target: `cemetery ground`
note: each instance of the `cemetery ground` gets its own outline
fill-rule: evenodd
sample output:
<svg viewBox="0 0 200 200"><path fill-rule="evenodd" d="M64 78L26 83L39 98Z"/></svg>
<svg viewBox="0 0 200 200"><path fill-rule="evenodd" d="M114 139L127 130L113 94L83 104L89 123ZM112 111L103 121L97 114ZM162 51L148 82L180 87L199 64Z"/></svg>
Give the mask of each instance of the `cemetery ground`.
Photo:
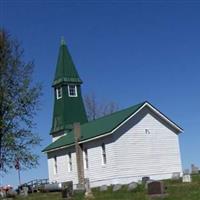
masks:
<svg viewBox="0 0 200 200"><path fill-rule="evenodd" d="M192 178L192 182L190 183L182 183L182 180L168 180L164 181L164 185L167 187L166 192L168 195L164 197L160 198L159 197L153 198L148 196L144 185L140 185L135 189L131 191L127 191L127 186L124 186L118 191L113 192L111 187L109 187L107 191L100 192L99 189L94 189L93 192L94 196L96 200L152 200L156 199L159 200L163 199L166 200L200 200L200 175L193 175ZM61 193L34 193L36 194L31 194L27 197L26 198L22 198L18 197L17 199L22 200L20 199L35 200L62 200ZM84 196L80 194L76 194L72 199L73 200L83 200Z"/></svg>

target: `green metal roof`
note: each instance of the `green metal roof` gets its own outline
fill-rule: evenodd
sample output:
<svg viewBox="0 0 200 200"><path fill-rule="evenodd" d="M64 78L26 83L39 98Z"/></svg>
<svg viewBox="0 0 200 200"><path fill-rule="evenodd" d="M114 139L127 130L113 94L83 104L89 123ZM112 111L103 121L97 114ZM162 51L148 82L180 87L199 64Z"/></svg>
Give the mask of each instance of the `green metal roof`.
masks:
<svg viewBox="0 0 200 200"><path fill-rule="evenodd" d="M138 104L128 108L111 114L100 118L81 125L81 141L82 141L94 138L98 136L100 136L110 132L117 127L124 121L133 114L146 103L144 102L139 104ZM54 142L52 143L43 150L43 152L49 151L55 149L66 146L75 144L74 143L74 135L73 131L71 131Z"/></svg>
<svg viewBox="0 0 200 200"><path fill-rule="evenodd" d="M76 69L74 65L73 61L65 43L63 39L62 38L60 47L59 52L59 54L57 62L56 71L54 80L53 85L54 86L61 83L65 82L70 83L79 83L81 84L82 82Z"/></svg>

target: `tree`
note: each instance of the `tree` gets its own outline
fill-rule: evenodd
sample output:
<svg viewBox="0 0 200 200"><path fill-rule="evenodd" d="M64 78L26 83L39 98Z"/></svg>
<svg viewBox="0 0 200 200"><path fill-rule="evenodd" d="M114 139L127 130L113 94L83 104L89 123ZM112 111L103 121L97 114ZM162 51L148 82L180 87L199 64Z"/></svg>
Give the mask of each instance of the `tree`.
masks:
<svg viewBox="0 0 200 200"><path fill-rule="evenodd" d="M12 38L4 29L0 29L0 161L1 169L5 172L14 167L17 159L20 163L20 165L23 169L34 167L38 164L38 156L33 151L33 147L40 144L40 139L37 134L33 133L33 128L36 126L33 120L39 107L39 98L41 94L41 85L33 82L32 77L34 66L34 62L29 62L27 63L23 61L23 50L20 45L18 41Z"/></svg>
<svg viewBox="0 0 200 200"><path fill-rule="evenodd" d="M98 102L94 93L92 93L84 96L84 100L87 116L89 121L94 120L98 118L112 113L118 110L119 108L119 106L113 101L105 103L100 103Z"/></svg>

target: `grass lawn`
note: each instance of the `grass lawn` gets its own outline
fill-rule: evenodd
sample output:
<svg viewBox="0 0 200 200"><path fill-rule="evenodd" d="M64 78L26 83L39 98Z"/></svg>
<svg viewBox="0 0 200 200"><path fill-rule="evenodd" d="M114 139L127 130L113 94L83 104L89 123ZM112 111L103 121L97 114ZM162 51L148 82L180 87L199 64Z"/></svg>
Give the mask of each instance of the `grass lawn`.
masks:
<svg viewBox="0 0 200 200"><path fill-rule="evenodd" d="M163 198L156 198L154 199L161 200L159 199L170 200L200 200L200 175L196 175L191 178L193 179L192 183L183 183L180 181L175 181L169 180L165 181L165 186L167 186L167 190L166 190L169 195ZM146 195L147 193L145 189L144 190L144 186L140 185L136 190L129 192L127 191L125 185L120 191L114 192L113 193L111 188L110 187L108 191L103 192L99 192L99 190L94 188L93 192L96 200L149 200L150 198ZM36 193L38 194L33 194L28 197L26 197L27 200L62 200L61 195L61 193L42 193L44 194ZM85 198L81 195L75 195L72 200L81 200ZM16 199L25 199L26 198L21 198L19 197Z"/></svg>

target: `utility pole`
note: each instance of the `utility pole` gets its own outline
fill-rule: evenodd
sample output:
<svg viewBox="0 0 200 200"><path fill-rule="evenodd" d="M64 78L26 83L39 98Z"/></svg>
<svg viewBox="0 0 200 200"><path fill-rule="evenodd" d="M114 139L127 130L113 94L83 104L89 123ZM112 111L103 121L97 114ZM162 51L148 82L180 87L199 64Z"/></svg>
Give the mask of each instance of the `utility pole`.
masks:
<svg viewBox="0 0 200 200"><path fill-rule="evenodd" d="M81 134L80 123L74 123L73 126L74 130L75 144L76 156L77 166L78 182L78 189L84 190L85 188L84 183L85 185L84 177L84 173L83 156L83 150L81 144L79 144L79 143L81 139Z"/></svg>
<svg viewBox="0 0 200 200"><path fill-rule="evenodd" d="M15 165L15 169L17 170L18 174L19 186L21 185L21 181L20 170L20 165L18 157L15 161L16 162Z"/></svg>
<svg viewBox="0 0 200 200"><path fill-rule="evenodd" d="M80 123L74 123L73 125L74 129L75 145L76 155L77 167L78 181L78 185L77 189L81 190L85 190L85 198L88 199L94 199L94 197L92 191L90 187L89 179L85 179L84 174L83 154L83 149L81 144L78 143L81 141L81 132Z"/></svg>

